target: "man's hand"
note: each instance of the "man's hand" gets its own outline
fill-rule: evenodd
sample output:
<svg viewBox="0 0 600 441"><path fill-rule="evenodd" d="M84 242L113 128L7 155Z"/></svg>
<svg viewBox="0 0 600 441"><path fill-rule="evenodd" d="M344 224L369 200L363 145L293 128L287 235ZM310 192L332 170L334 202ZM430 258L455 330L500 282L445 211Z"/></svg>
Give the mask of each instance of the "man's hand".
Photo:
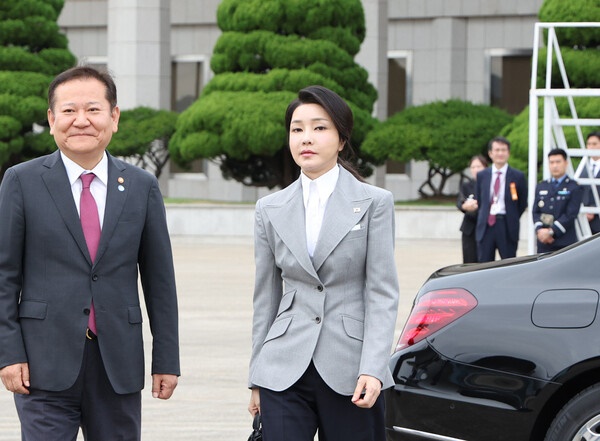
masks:
<svg viewBox="0 0 600 441"><path fill-rule="evenodd" d="M550 244L554 242L554 239L552 233L551 235L552 229L550 228L541 228L537 230L537 239L542 243L546 244Z"/></svg>
<svg viewBox="0 0 600 441"><path fill-rule="evenodd" d="M11 392L19 394L29 394L30 380L28 363L20 363L6 366L0 370L0 378L6 389Z"/></svg>
<svg viewBox="0 0 600 441"><path fill-rule="evenodd" d="M152 386L152 397L166 400L171 397L176 387L178 382L178 378L176 375L168 374L153 374L152 377L153 381Z"/></svg>
<svg viewBox="0 0 600 441"><path fill-rule="evenodd" d="M381 391L381 384L380 380L374 377L366 375L361 375L358 380L354 393L351 400L357 406L363 408L371 408L375 403Z"/></svg>

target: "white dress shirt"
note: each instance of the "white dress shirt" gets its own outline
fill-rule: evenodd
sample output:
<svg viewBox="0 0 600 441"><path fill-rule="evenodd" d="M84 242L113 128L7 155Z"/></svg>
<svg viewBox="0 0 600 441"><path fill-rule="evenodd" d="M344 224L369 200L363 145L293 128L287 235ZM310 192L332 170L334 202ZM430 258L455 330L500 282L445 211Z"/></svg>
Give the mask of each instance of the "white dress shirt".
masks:
<svg viewBox="0 0 600 441"><path fill-rule="evenodd" d="M104 153L100 162L95 166L93 170L86 170L66 156L61 152L61 157L66 169L72 192L78 213L80 213L80 200L82 189L82 182L79 176L84 173L94 173L97 177L91 182L90 191L97 205L101 229L102 228L106 203L108 175L108 162L106 152Z"/></svg>
<svg viewBox="0 0 600 441"><path fill-rule="evenodd" d="M311 240L311 237L317 238L321 227L326 206L329 198L336 186L339 175L339 166L336 164L333 168L313 181L301 172L301 179L303 191L303 196L306 218L305 217L307 232L307 246L309 254L312 258L317 239ZM312 181L316 184L319 200L318 211L315 217L309 218L308 206L309 192L309 187ZM316 234L311 234L310 229L316 229Z"/></svg>
<svg viewBox="0 0 600 441"><path fill-rule="evenodd" d="M592 175L592 177L596 177L600 171L600 159L598 160L594 160L590 158L590 167Z"/></svg>
<svg viewBox="0 0 600 441"><path fill-rule="evenodd" d="M498 199L496 202L497 206L496 209L495 214L506 214L505 197L505 191L506 177L508 166L506 163L501 169L497 169L493 164L491 168L492 173L490 185L490 197L493 198L494 192L494 186L497 176L497 172L500 171L501 172L500 179L500 186L498 195ZM495 202L492 199L491 203Z"/></svg>

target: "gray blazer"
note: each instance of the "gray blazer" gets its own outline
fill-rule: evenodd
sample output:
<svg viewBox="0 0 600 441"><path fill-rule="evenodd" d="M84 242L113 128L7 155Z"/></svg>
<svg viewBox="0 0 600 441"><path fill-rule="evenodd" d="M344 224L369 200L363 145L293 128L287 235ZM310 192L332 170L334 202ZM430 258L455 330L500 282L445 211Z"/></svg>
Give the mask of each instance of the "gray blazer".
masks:
<svg viewBox="0 0 600 441"><path fill-rule="evenodd" d="M398 285L394 254L394 210L392 193L359 181L341 167L339 179L327 205L320 234L312 261L307 250L301 180L297 180L287 188L258 200L256 207L255 232L255 255L256 271L254 297L253 343L250 365L249 387L257 386L279 391L287 389L299 379L312 360L323 380L336 392L343 395L352 395L359 375L364 374L378 378L386 389L394 384L388 366L397 313Z"/></svg>
<svg viewBox="0 0 600 441"><path fill-rule="evenodd" d="M65 168L58 151L52 154L7 169L0 191L0 367L23 362L29 362L31 387L51 391L65 390L74 384L81 367L90 303L94 300L98 333L98 343L110 382L118 394L137 392L144 387L144 362L142 332L142 314L138 292L138 268L141 278L147 311L153 334L152 373L179 374L178 327L177 303L170 241L167 230L164 206L156 179L144 171L108 155L108 182L105 214L100 242L95 263L91 262Z"/></svg>

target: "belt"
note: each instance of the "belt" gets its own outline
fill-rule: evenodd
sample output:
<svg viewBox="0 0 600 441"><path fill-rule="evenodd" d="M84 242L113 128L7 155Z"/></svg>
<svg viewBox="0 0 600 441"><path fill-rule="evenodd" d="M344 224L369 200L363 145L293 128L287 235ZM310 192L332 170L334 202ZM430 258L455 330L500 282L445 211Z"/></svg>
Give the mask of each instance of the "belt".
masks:
<svg viewBox="0 0 600 441"><path fill-rule="evenodd" d="M88 327L86 330L86 334L85 334L87 339L92 341L97 340L97 335L92 332Z"/></svg>
<svg viewBox="0 0 600 441"><path fill-rule="evenodd" d="M507 216L504 214L497 214L496 217L496 219L500 218L504 218Z"/></svg>

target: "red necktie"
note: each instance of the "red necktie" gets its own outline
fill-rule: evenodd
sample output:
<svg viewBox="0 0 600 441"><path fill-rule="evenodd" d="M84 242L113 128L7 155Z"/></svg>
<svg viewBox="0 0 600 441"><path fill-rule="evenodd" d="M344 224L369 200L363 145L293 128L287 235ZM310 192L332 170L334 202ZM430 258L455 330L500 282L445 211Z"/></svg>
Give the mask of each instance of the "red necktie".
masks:
<svg viewBox="0 0 600 441"><path fill-rule="evenodd" d="M496 181L495 179L493 193L491 200L491 205L498 201L498 197L500 188L500 179L501 173L499 170L497 173ZM496 215L492 214L488 214L488 225L491 226L495 225L496 221Z"/></svg>
<svg viewBox="0 0 600 441"><path fill-rule="evenodd" d="M101 234L101 230L97 205L90 191L90 185L95 176L92 172L88 174L82 174L80 177L83 186L80 201L80 218L82 227L91 259L94 263ZM96 330L95 309L92 301L88 323L88 328L96 335Z"/></svg>

